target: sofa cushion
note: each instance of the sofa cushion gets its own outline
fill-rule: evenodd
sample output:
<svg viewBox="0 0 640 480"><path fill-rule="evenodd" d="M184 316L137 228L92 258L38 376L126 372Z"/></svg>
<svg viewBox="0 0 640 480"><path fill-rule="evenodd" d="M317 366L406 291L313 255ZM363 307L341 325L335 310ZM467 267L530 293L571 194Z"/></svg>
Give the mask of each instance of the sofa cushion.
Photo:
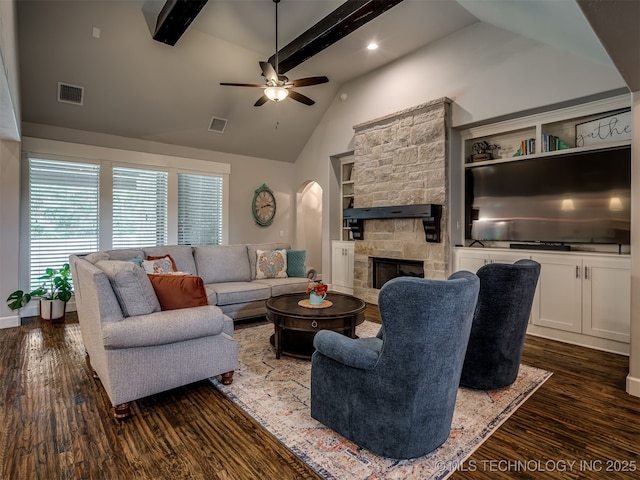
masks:
<svg viewBox="0 0 640 480"><path fill-rule="evenodd" d="M162 310L172 310L200 306L209 305L208 298L202 278L195 276L187 275L148 274Z"/></svg>
<svg viewBox="0 0 640 480"><path fill-rule="evenodd" d="M287 250L287 277L306 277L306 270L305 266L306 256L306 250Z"/></svg>
<svg viewBox="0 0 640 480"><path fill-rule="evenodd" d="M209 284L225 282L248 282L251 278L250 266L247 255L247 247L244 245L232 245L228 246L212 245L206 246L198 246L194 247L194 257L197 268L197 275L203 278L205 284Z"/></svg>
<svg viewBox="0 0 640 480"><path fill-rule="evenodd" d="M224 305L242 303L269 299L271 295L271 287L265 284L256 282L224 282L207 285L207 289L215 290L218 306Z"/></svg>
<svg viewBox="0 0 640 480"><path fill-rule="evenodd" d="M126 261L139 256L140 257L145 258L145 255L142 249L137 249L128 248L124 249L119 249L109 250L105 252L109 255L109 260L119 260Z"/></svg>
<svg viewBox="0 0 640 480"><path fill-rule="evenodd" d="M119 322L112 322L104 325L102 331L104 345L107 349L130 348L153 346L175 343L208 336L212 336L222 334L226 318L218 307L212 306L204 306L182 309L179 315L172 311L157 312L152 314L126 318Z"/></svg>
<svg viewBox="0 0 640 480"><path fill-rule="evenodd" d="M103 261L111 259L110 258L109 254L105 252L97 252L93 253L90 253L83 257L83 259L93 264L95 264L100 261Z"/></svg>
<svg viewBox="0 0 640 480"><path fill-rule="evenodd" d="M130 262L115 260L104 260L96 263L96 267L102 270L108 278L125 317L149 314L161 310L160 305L148 276L142 268Z"/></svg>
<svg viewBox="0 0 640 480"><path fill-rule="evenodd" d="M212 305L217 305L217 295L214 289L209 285L205 285L205 289L208 299L209 304Z"/></svg>
<svg viewBox="0 0 640 480"><path fill-rule="evenodd" d="M246 245L247 251L250 267L251 276L250 278L251 280L255 279L256 273L257 250L262 250L267 251L279 249L287 250L291 248L291 245L287 243L265 243L261 244L250 244Z"/></svg>
<svg viewBox="0 0 640 480"><path fill-rule="evenodd" d="M269 251L257 250L256 271L255 279L276 278L287 278L287 250L275 250Z"/></svg>
<svg viewBox="0 0 640 480"><path fill-rule="evenodd" d="M156 257L150 256L146 259L142 261L142 266L147 274L166 274L176 272L177 270L174 262L170 255L160 257Z"/></svg>
<svg viewBox="0 0 640 480"><path fill-rule="evenodd" d="M290 277L286 278L257 279L253 282L268 285L271 289L271 296L276 296L291 293L296 293L305 292L310 281L305 277Z"/></svg>
<svg viewBox="0 0 640 480"><path fill-rule="evenodd" d="M197 271L193 255L193 249L191 246L179 245L174 245L170 246L144 247L145 258L152 256L158 257L161 256L170 255L176 266L176 271L188 273L193 275L197 275Z"/></svg>

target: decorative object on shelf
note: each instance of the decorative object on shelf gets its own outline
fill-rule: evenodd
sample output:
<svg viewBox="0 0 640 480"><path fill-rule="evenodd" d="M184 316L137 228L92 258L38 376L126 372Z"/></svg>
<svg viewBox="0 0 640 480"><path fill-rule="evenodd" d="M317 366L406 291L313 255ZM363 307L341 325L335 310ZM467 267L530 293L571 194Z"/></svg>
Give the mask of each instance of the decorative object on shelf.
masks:
<svg viewBox="0 0 640 480"><path fill-rule="evenodd" d="M488 160L495 159L497 154L496 152L501 149L501 146L496 144L490 144L485 141L479 141L474 143L473 143L471 148L472 150L471 161L476 162Z"/></svg>
<svg viewBox="0 0 640 480"><path fill-rule="evenodd" d="M632 126L632 119L630 110L613 115L611 115L587 122L576 124L576 147L588 146L627 140L631 140L633 131Z"/></svg>
<svg viewBox="0 0 640 480"><path fill-rule="evenodd" d="M55 320L64 319L66 311L66 303L70 300L73 293L73 287L71 281L70 265L66 262L59 270L52 268L47 268L44 274L37 279L44 281L40 287L28 293L21 290L17 290L11 293L6 300L8 308L12 310L18 310L28 304L32 298L40 298L40 315L43 320Z"/></svg>
<svg viewBox="0 0 640 480"><path fill-rule="evenodd" d="M306 292L310 295L309 300L310 305L321 305L326 296L328 288L326 284L321 281L315 282L309 282Z"/></svg>
<svg viewBox="0 0 640 480"><path fill-rule="evenodd" d="M276 212L276 202L274 194L264 183L262 186L255 190L252 202L252 212L255 220L258 225L267 226L272 223Z"/></svg>

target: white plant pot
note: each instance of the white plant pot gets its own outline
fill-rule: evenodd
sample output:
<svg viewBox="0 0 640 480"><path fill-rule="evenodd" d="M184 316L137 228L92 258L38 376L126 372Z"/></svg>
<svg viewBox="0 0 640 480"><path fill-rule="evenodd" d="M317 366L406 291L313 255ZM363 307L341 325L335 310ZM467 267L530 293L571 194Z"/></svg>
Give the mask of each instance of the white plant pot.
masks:
<svg viewBox="0 0 640 480"><path fill-rule="evenodd" d="M59 319L64 318L66 311L66 303L58 299L50 300L44 299L40 299L40 317L44 320L55 320Z"/></svg>

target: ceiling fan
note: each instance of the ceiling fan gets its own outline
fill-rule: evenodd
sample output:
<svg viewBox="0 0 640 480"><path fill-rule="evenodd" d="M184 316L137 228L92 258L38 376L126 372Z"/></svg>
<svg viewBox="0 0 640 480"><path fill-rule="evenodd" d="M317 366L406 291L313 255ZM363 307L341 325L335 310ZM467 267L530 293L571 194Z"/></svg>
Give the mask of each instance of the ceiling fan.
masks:
<svg viewBox="0 0 640 480"><path fill-rule="evenodd" d="M299 102L310 106L316 103L312 99L292 89L292 88L310 86L326 83L330 80L325 76L319 76L303 78L295 80L290 80L284 75L280 75L277 70L278 66L278 4L281 0L272 0L276 5L276 40L275 69L270 62L259 62L263 77L265 78L265 84L227 83L219 83L224 86L255 87L264 89L263 95L255 102L254 106L260 106L264 104L269 100L276 102L282 101L288 97Z"/></svg>

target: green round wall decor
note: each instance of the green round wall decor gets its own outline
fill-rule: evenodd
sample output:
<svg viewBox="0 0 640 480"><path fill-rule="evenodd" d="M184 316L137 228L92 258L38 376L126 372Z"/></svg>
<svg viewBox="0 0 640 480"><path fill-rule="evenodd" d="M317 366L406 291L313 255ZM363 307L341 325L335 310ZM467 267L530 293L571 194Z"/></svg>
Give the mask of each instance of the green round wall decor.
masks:
<svg viewBox="0 0 640 480"><path fill-rule="evenodd" d="M263 226L267 226L272 223L276 212L276 201L273 192L264 184L255 191L252 202L252 213L257 224Z"/></svg>

